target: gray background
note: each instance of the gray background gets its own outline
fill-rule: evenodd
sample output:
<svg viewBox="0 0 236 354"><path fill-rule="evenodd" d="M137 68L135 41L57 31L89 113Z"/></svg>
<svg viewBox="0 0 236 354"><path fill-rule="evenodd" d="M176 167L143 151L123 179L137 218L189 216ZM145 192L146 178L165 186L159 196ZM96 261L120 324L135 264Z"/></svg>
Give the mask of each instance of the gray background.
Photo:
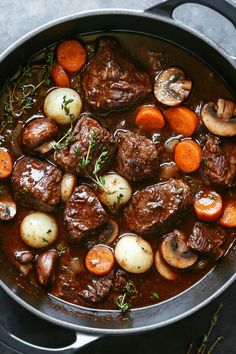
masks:
<svg viewBox="0 0 236 354"><path fill-rule="evenodd" d="M156 4L162 2L158 0L68 0L0 0L0 53L16 40L31 30L54 19L78 12L82 11L106 8L126 8L143 10ZM208 36L214 41L221 45L230 55L236 57L236 31L233 25L227 20L220 15L202 6L190 4L184 4L174 11L174 15L177 21L182 21ZM233 314L231 310L231 305L235 306L232 296L232 290L236 288L234 285L224 300L226 304L223 314L222 324L220 330L224 329L226 333L223 347L219 347L218 353L222 353L221 348L227 347L226 352L223 348L224 354L236 353L234 337L235 331L235 321L231 318ZM0 353L5 354L9 354L13 352L5 349L0 345ZM91 348L91 353L99 349L99 344ZM199 327L205 327L205 318L204 323L199 323ZM105 348L101 343L101 354ZM232 3L236 5L236 0L231 0ZM131 347L134 342L130 342ZM148 347L146 352L149 353ZM182 328L186 328L185 324ZM123 344L127 347L127 343Z"/></svg>

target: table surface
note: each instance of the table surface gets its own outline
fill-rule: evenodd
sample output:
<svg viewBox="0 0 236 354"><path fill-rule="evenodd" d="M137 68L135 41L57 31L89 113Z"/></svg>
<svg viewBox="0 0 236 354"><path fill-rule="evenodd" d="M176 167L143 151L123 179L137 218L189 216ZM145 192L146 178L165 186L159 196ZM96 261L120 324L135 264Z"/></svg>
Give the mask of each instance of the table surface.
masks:
<svg viewBox="0 0 236 354"><path fill-rule="evenodd" d="M163 329L139 335L120 337L105 337L80 351L84 354L106 354L120 351L124 354L133 352L151 354L185 354L190 342L194 342L194 353L209 325L212 315L220 303L224 304L219 320L214 330L211 341L215 340L219 335L224 337L214 351L214 354L236 354L236 308L235 304L236 294L236 284L233 284L225 293L212 303L192 316L173 325ZM60 0L60 2L53 0L0 0L0 32L1 36L0 47L0 53L16 40L31 30L54 19L82 11L106 8L125 8L143 10L161 2L157 0L91 0L87 1L75 0ZM219 14L205 7L191 4L185 4L175 10L174 14L176 21L181 21L210 37L214 41L219 44L231 55L236 56L236 31L233 25ZM35 344L53 345L53 338L60 337L62 330L41 320L30 314L12 301L0 290L0 308L8 310L0 312L0 321L7 321L9 328L33 340ZM0 353L7 354L14 353L0 344ZM63 338L71 338L71 331L63 330ZM236 0L231 0L231 3L236 4ZM53 336L48 336L49 332Z"/></svg>

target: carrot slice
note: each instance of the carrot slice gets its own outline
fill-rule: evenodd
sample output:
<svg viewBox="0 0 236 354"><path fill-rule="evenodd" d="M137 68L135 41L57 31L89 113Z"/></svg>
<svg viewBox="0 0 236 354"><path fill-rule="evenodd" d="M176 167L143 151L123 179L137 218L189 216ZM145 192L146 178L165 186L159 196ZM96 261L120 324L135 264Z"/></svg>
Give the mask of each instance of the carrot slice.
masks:
<svg viewBox="0 0 236 354"><path fill-rule="evenodd" d="M6 178L11 174L13 166L12 159L9 153L6 149L2 148L0 150L0 178Z"/></svg>
<svg viewBox="0 0 236 354"><path fill-rule="evenodd" d="M113 253L111 249L107 247L102 245L98 245L98 246L93 247L87 254L85 261L86 266L89 271L94 274L99 275L103 275L109 273L110 271L113 267L114 266L115 260Z"/></svg>
<svg viewBox="0 0 236 354"><path fill-rule="evenodd" d="M148 133L153 133L161 130L165 125L165 121L163 115L159 109L157 107L153 106L142 106L138 111L135 118L135 123L140 126L142 127L142 129Z"/></svg>
<svg viewBox="0 0 236 354"><path fill-rule="evenodd" d="M63 66L58 63L55 63L51 71L52 78L55 84L60 87L69 87L70 85L70 78L68 74L63 67Z"/></svg>
<svg viewBox="0 0 236 354"><path fill-rule="evenodd" d="M195 112L194 112L186 107L180 106L179 107L175 107L167 109L164 113L165 117L167 120L172 130L185 136L191 136L197 127L199 123L199 119Z"/></svg>
<svg viewBox="0 0 236 354"><path fill-rule="evenodd" d="M64 41L58 46L57 51L57 59L59 63L63 66L63 68L69 72L75 72L81 69L84 64L85 64L86 60L86 51L84 47L82 46L80 42L74 39Z"/></svg>
<svg viewBox="0 0 236 354"><path fill-rule="evenodd" d="M232 228L236 227L236 200L229 200L224 203L223 204L223 208L221 217L218 222L218 224L224 227L228 228Z"/></svg>
<svg viewBox="0 0 236 354"><path fill-rule="evenodd" d="M177 145L174 152L174 159L176 164L179 168L181 170L184 172L189 173L196 171L200 166L202 153L201 148L195 141L189 140L184 140Z"/></svg>
<svg viewBox="0 0 236 354"><path fill-rule="evenodd" d="M194 209L198 219L202 221L211 222L216 220L220 217L222 210L222 199L220 195L217 192L213 191L206 191L205 193L198 198L196 200L194 204Z"/></svg>

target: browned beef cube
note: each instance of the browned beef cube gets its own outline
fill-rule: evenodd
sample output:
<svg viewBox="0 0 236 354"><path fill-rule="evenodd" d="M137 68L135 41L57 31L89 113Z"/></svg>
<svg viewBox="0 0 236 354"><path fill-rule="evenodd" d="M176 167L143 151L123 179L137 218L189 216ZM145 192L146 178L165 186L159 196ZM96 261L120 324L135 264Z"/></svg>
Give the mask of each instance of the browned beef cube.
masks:
<svg viewBox="0 0 236 354"><path fill-rule="evenodd" d="M91 303L94 303L103 301L108 295L112 287L112 281L109 276L100 277L95 279L93 279L88 285L87 283L86 289L83 290L78 294L83 297L83 299Z"/></svg>
<svg viewBox="0 0 236 354"><path fill-rule="evenodd" d="M130 203L125 212L126 221L130 229L136 233L141 235L145 235L154 232L163 232L170 228L171 224L181 217L181 216L191 204L191 195L189 186L181 180L176 179L172 179L167 182L153 185L137 192L133 196Z"/></svg>
<svg viewBox="0 0 236 354"><path fill-rule="evenodd" d="M33 157L23 157L15 164L11 178L14 196L15 199L20 205L33 208L37 210L49 212L55 210L60 198L60 184L62 177L60 170L51 164Z"/></svg>
<svg viewBox="0 0 236 354"><path fill-rule="evenodd" d="M105 129L95 120L90 117L85 113L78 121L73 132L73 138L70 146L57 152L54 157L56 163L62 167L65 171L81 175L85 175L85 169L87 173L92 173L94 169L96 161L103 152L103 162L101 165L101 169L98 173L104 173L109 165L116 149L116 145L111 134ZM84 169L81 165L88 153L89 149L88 164Z"/></svg>
<svg viewBox="0 0 236 354"><path fill-rule="evenodd" d="M116 133L116 141L118 145L118 159L117 172L129 180L138 181L142 181L154 177L158 170L159 165L158 158L158 153L155 144L149 139L144 136L134 133L130 131L123 131L121 130Z"/></svg>
<svg viewBox="0 0 236 354"><path fill-rule="evenodd" d="M202 163L201 173L204 180L207 184L211 184L224 186L230 188L234 186L236 182L236 144L230 143L222 143L220 138L215 136L210 135L207 139L205 146L203 150Z"/></svg>
<svg viewBox="0 0 236 354"><path fill-rule="evenodd" d="M83 240L86 236L95 230L100 226L107 221L108 217L106 212L101 204L99 200L93 192L91 188L85 185L81 185L78 187L76 187L73 193L68 201L67 201L64 213L64 217L65 225L67 229L67 238L70 243L78 243Z"/></svg>
<svg viewBox="0 0 236 354"><path fill-rule="evenodd" d="M224 229L216 225L207 224L202 222L197 222L194 226L193 230L188 241L188 245L194 250L205 255L210 257L216 260L220 258L223 255L224 251L221 247L226 240L226 233Z"/></svg>
<svg viewBox="0 0 236 354"><path fill-rule="evenodd" d="M147 73L140 71L130 60L114 38L106 37L99 40L97 52L96 53L89 62L83 74L82 83L85 94L85 99L93 111L103 113L128 107L139 103L145 99L151 92L151 86L150 79Z"/></svg>

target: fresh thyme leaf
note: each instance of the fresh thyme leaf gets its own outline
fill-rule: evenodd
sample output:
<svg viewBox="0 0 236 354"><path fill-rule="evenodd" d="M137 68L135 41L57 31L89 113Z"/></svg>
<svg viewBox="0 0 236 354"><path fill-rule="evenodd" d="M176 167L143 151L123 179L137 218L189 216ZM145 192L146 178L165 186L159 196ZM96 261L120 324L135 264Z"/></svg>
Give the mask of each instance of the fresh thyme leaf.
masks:
<svg viewBox="0 0 236 354"><path fill-rule="evenodd" d="M161 299L160 298L159 294L156 292L152 292L151 295L151 299L154 301Z"/></svg>
<svg viewBox="0 0 236 354"><path fill-rule="evenodd" d="M47 234L51 233L52 231L53 230L49 229L47 230Z"/></svg>
<svg viewBox="0 0 236 354"><path fill-rule="evenodd" d="M81 150L80 146L76 146L74 149L75 154L79 156L80 156Z"/></svg>
<svg viewBox="0 0 236 354"><path fill-rule="evenodd" d="M123 291L128 295L131 296L133 296L137 294L137 291L132 281L128 281L124 287Z"/></svg>
<svg viewBox="0 0 236 354"><path fill-rule="evenodd" d="M101 151L101 153L95 163L95 166L93 171L93 175L97 175L97 174L101 169L103 164L104 164L108 157L108 151L103 147Z"/></svg>
<svg viewBox="0 0 236 354"><path fill-rule="evenodd" d="M42 236L42 241L45 243L49 243L47 239L43 237Z"/></svg>
<svg viewBox="0 0 236 354"><path fill-rule="evenodd" d="M119 206L120 202L124 195L121 193L116 197L116 201L114 201L113 206L113 208L117 208L115 207Z"/></svg>
<svg viewBox="0 0 236 354"><path fill-rule="evenodd" d="M118 296L115 302L115 304L119 310L123 313L129 312L128 311L132 308L131 307L130 303L126 302L125 303L126 294L126 293L123 295Z"/></svg>
<svg viewBox="0 0 236 354"><path fill-rule="evenodd" d="M65 255L68 250L69 249L65 246L61 244L58 244L60 245L56 245L58 246L56 247L58 255L61 256Z"/></svg>
<svg viewBox="0 0 236 354"><path fill-rule="evenodd" d="M62 137L59 141L53 144L53 147L55 151L59 151L67 147L70 143L73 137L73 127L71 124L71 126L68 130Z"/></svg>
<svg viewBox="0 0 236 354"><path fill-rule="evenodd" d="M214 201L218 200L217 199L217 196L211 193L208 195L209 199L210 199Z"/></svg>

